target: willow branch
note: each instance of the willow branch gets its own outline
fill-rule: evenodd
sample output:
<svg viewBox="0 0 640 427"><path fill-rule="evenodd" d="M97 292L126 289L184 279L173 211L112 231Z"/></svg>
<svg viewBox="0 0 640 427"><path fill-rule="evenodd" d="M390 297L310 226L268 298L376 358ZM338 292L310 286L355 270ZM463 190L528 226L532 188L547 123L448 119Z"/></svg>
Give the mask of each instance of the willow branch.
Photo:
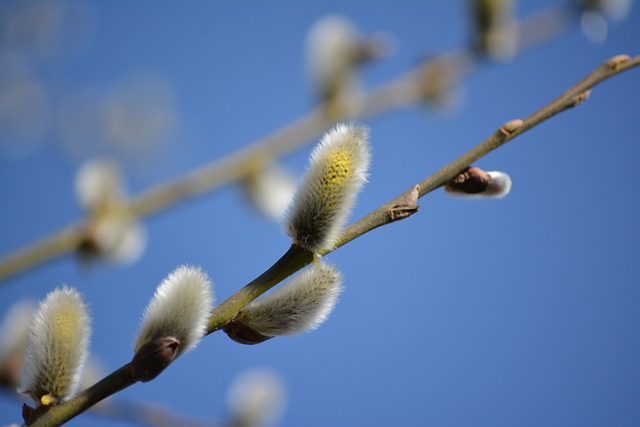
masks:
<svg viewBox="0 0 640 427"><path fill-rule="evenodd" d="M435 93L436 89L424 84L431 66L445 62L459 80L479 64L477 55L472 49L464 48L456 52L440 55L430 59L381 86L357 97L347 104L336 114L328 116L323 106L317 107L303 117L234 153L205 165L181 177L153 188L128 201L126 208L132 213L142 218L165 210L186 200L242 178L252 171L266 159L274 159L309 142L330 127L335 121L345 119L362 119L382 114L391 110L415 104ZM61 256L74 252L87 233L87 220L80 220L53 234L0 258L0 283L7 278ZM553 6L518 23L519 52L540 44L567 31L576 21L576 11L571 2L565 5Z"/></svg>
<svg viewBox="0 0 640 427"><path fill-rule="evenodd" d="M426 195L451 181L465 168L499 147L505 144L528 130L561 112L580 104L588 98L591 89L605 80L622 72L640 65L640 55L630 58L626 55L618 55L602 64L586 77L549 104L520 121L512 120L501 127L490 136L467 152L443 167L430 176L418 183L419 189L418 198ZM339 247L376 228L394 221L393 217L389 213L389 209L402 203L416 186L413 186L402 194L386 203L351 225L344 230L336 246Z"/></svg>
<svg viewBox="0 0 640 427"><path fill-rule="evenodd" d="M619 55L605 62L586 77L549 104L523 119L511 121L502 126L485 140L419 183L419 198L450 182L464 168L530 129L558 114L583 102L593 87L611 77L640 65L640 56L630 58L625 55ZM215 308L212 313L208 327L208 334L221 329L234 318L244 306L290 275L312 262L314 257L293 245L271 268ZM127 364L74 398L39 414L37 419L31 420L29 425L41 427L57 426L71 419L101 400L133 384L132 378ZM345 229L337 245L326 253L330 252L376 228L395 221L389 212L390 208L402 203L415 187L415 186L378 208Z"/></svg>

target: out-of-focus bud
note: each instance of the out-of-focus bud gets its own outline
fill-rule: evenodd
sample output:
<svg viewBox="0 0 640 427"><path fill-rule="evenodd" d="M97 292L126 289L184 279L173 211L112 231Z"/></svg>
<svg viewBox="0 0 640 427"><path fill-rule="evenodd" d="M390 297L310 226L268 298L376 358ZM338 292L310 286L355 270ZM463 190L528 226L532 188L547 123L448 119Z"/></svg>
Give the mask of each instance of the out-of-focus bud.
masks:
<svg viewBox="0 0 640 427"><path fill-rule="evenodd" d="M594 43L601 43L605 41L608 34L609 21L620 21L627 16L631 7L632 0L581 0L581 15L580 20L581 28L585 36Z"/></svg>
<svg viewBox="0 0 640 427"><path fill-rule="evenodd" d="M357 79L356 70L357 66L372 59L376 59L385 54L388 44L381 36L363 39L351 23L344 17L332 15L321 19L313 25L308 34L306 44L309 70L315 82L319 98L325 103L328 113L339 112L344 108L343 101L353 93Z"/></svg>
<svg viewBox="0 0 640 427"><path fill-rule="evenodd" d="M477 167L468 167L463 171L452 181L444 187L447 194L469 198L502 198L509 194L512 184L509 175L503 172L495 171L491 171L487 172Z"/></svg>
<svg viewBox="0 0 640 427"><path fill-rule="evenodd" d="M95 159L87 162L81 166L77 173L75 183L76 196L81 206L88 211L92 211L104 209L109 205L119 203L125 199L125 193L123 180L121 172L115 163L104 159Z"/></svg>
<svg viewBox="0 0 640 427"><path fill-rule="evenodd" d="M334 267L319 260L317 265L311 266L268 295L257 299L246 305L225 330L231 339L244 344L255 344L275 336L292 335L312 330L316 328L325 321L332 310L342 289L342 276Z"/></svg>
<svg viewBox="0 0 640 427"><path fill-rule="evenodd" d="M270 219L279 222L283 219L295 191L296 185L296 179L290 173L274 163L268 163L257 168L246 176L241 183L246 195L256 209Z"/></svg>
<svg viewBox="0 0 640 427"><path fill-rule="evenodd" d="M277 425L281 418L286 405L286 387L281 377L272 371L261 369L255 369L243 373L236 377L230 387L227 394L227 405L231 414L231 420L230 425L234 427L265 427Z"/></svg>
<svg viewBox="0 0 640 427"><path fill-rule="evenodd" d="M441 58L433 58L426 61L422 68L422 72L419 90L423 93L423 98L429 106L442 110L450 109L457 105L460 98L459 89L457 86L458 75L458 71L454 62L448 58L443 57Z"/></svg>
<svg viewBox="0 0 640 427"><path fill-rule="evenodd" d="M6 313L0 325L0 385L12 389L17 388L21 382L26 343L31 320L36 307L33 302L29 300L25 300L14 304Z"/></svg>
<svg viewBox="0 0 640 427"><path fill-rule="evenodd" d="M314 149L304 178L296 193L287 218L286 229L294 244L311 253L317 253L332 246L345 223L358 193L366 178L370 162L370 149L368 139L368 129L363 126L342 123L337 125L323 136L322 140Z"/></svg>
<svg viewBox="0 0 640 427"><path fill-rule="evenodd" d="M72 397L78 386L83 365L87 356L90 333L90 318L80 295L75 289L64 286L53 291L41 302L32 320L27 341L25 357L25 366L22 391L32 397L39 405L52 405Z"/></svg>
<svg viewBox="0 0 640 427"><path fill-rule="evenodd" d="M83 240L78 249L79 254L86 260L101 258L120 263L133 263L143 254L147 238L145 229L141 224L125 207L126 195L121 174L116 165L106 160L92 160L82 166L76 177L76 194L79 202L87 211L89 219Z"/></svg>
<svg viewBox="0 0 640 427"><path fill-rule="evenodd" d="M151 301L147 307L134 346L135 354L132 363L134 373L139 376L134 378L139 381L148 381L154 378L177 357L194 348L204 335L210 311L214 301L211 281L205 273L198 268L182 266L172 272L158 287Z"/></svg>
<svg viewBox="0 0 640 427"><path fill-rule="evenodd" d="M486 55L495 60L506 62L511 61L515 55L517 47L517 29L514 23L513 16L513 4L512 0L472 0L473 21L475 30L474 41L474 45L477 52L481 54Z"/></svg>

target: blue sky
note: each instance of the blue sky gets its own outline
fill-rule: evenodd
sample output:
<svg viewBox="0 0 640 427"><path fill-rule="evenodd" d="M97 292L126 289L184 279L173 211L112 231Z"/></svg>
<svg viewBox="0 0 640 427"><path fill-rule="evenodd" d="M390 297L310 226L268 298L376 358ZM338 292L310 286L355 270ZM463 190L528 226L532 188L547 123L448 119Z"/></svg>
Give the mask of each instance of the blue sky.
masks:
<svg viewBox="0 0 640 427"><path fill-rule="evenodd" d="M637 198L638 116L640 109L640 71L634 70L597 86L587 102L529 131L476 164L483 169L508 171L513 180L512 194L501 200L468 201L446 197L440 190L420 200L421 211L410 219L373 231L327 256L345 275L345 292L328 321L312 333L245 346L230 341L221 331L210 336L151 383L134 385L116 396L120 400L157 402L180 414L214 420L226 417L225 394L234 377L248 369L266 368L279 373L290 395L281 426L423 425L428 426L619 426L640 424L640 310L640 289L637 277L640 205ZM24 54L3 47L3 68L16 62L47 96L43 114L26 133L0 132L0 254L6 254L79 218L82 213L73 193L74 176L82 161L94 155L109 155L122 162L131 195L230 153L305 114L313 105L313 92L304 62L304 40L309 27L324 14L340 14L350 19L363 35L387 31L396 41L393 55L362 70L361 87L370 89L402 73L424 56L462 46L469 38L465 2L402 2L283 1L271 5L255 2L104 2L62 3L75 14L57 46L52 40L43 51ZM157 284L174 268L184 263L201 266L213 279L219 302L267 269L290 245L281 227L252 211L238 187L232 184L144 220L149 238L144 256L132 266L83 265L68 256L0 283L0 315L21 298L40 299L63 282L79 288L90 306L94 324L91 350L109 373L131 359L132 343L143 311ZM614 54L640 54L640 12L636 3L626 20L612 25L605 43L593 44L576 28L552 42L525 52L509 64L488 64L476 70L459 85L461 102L451 111L439 112L419 105L365 120L370 129L373 155L370 177L350 218L356 219L413 185L491 134L502 123L534 112ZM127 91L152 99L163 119L151 132L151 145L125 158L122 151L88 129L70 151L60 128L64 109L73 99L102 100ZM18 422L21 404L8 394L0 394L0 423ZM299 175L304 170L311 145L286 155L280 163ZM131 425L84 414L68 425L82 426ZM517 7L519 17L554 3L542 0ZM5 17L18 3L7 2L1 6ZM70 110L71 120L84 110Z"/></svg>

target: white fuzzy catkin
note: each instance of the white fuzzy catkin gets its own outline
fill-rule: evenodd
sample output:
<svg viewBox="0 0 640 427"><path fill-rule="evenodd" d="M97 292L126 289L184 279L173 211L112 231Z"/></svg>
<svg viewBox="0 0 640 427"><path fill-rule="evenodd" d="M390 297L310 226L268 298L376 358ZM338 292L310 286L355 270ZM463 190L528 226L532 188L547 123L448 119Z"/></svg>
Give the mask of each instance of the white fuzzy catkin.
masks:
<svg viewBox="0 0 640 427"><path fill-rule="evenodd" d="M0 324L0 371L9 358L19 354L23 358L31 320L35 311L35 304L30 300L24 300L15 304L9 308Z"/></svg>
<svg viewBox="0 0 640 427"><path fill-rule="evenodd" d="M158 287L152 299L146 309L134 346L135 353L145 344L156 339L170 337L177 339L180 343L178 356L195 347L205 333L208 319L214 300L211 281L201 269L188 266L180 266L166 277Z"/></svg>
<svg viewBox="0 0 640 427"><path fill-rule="evenodd" d="M473 5L475 17L477 46L480 50L487 54L493 59L498 61L507 62L511 61L516 54L517 46L517 29L514 23L513 10L513 0L475 0Z"/></svg>
<svg viewBox="0 0 640 427"><path fill-rule="evenodd" d="M470 194L462 191L450 186L445 186L445 191L448 195L471 199L492 198L502 198L507 196L510 192L512 185L511 177L506 173L498 171L488 171L486 173L492 177L491 182L483 192Z"/></svg>
<svg viewBox="0 0 640 427"><path fill-rule="evenodd" d="M323 18L314 24L308 34L306 44L309 70L315 81L318 91L325 100L344 95L355 82L355 54L359 41L359 36L350 22L343 17L331 15Z"/></svg>
<svg viewBox="0 0 640 427"><path fill-rule="evenodd" d="M69 398L76 392L82 369L87 356L90 334L90 319L85 305L80 295L75 289L65 286L49 293L39 306L33 317L28 335L25 356L25 366L22 390L31 396L39 404L50 405Z"/></svg>
<svg viewBox="0 0 640 427"><path fill-rule="evenodd" d="M368 128L359 125L342 123L337 125L326 133L313 151L303 181L299 186L288 214L286 228L288 235L292 237L293 243L312 253L317 253L322 250L332 247L346 221L359 190L366 180L371 155L368 139Z"/></svg>
<svg viewBox="0 0 640 427"><path fill-rule="evenodd" d="M144 252L147 242L147 233L145 228L136 218L121 210L114 209L97 218L92 234L93 241L101 256L110 261L122 264L131 264L138 260Z"/></svg>
<svg viewBox="0 0 640 427"><path fill-rule="evenodd" d="M237 320L266 336L292 335L315 329L327 319L335 304L342 289L342 276L336 268L324 262L320 261L318 265L314 265L303 271L273 292L246 305L242 312L238 315Z"/></svg>
<svg viewBox="0 0 640 427"><path fill-rule="evenodd" d="M269 163L248 175L242 182L242 186L249 200L258 211L274 221L280 223L285 215L296 188L296 178L291 173L275 163Z"/></svg>
<svg viewBox="0 0 640 427"><path fill-rule="evenodd" d="M105 159L97 159L86 162L79 170L76 176L75 184L76 196L81 206L89 211L101 208L108 204L120 201L125 198L125 193L123 181L120 170L115 163Z"/></svg>
<svg viewBox="0 0 640 427"><path fill-rule="evenodd" d="M235 378L228 389L226 399L227 405L231 414L231 421L229 425L248 427L263 427L279 425L287 402L287 394L286 385L280 375L267 369L252 369L242 373Z"/></svg>

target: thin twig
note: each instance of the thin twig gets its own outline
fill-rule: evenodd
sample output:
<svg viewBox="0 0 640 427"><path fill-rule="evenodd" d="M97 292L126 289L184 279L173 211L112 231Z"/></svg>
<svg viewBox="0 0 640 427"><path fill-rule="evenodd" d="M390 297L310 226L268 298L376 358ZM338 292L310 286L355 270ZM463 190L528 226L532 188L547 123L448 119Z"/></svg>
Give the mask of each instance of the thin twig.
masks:
<svg viewBox="0 0 640 427"><path fill-rule="evenodd" d="M619 55L605 62L586 77L549 104L527 117L522 121L512 121L502 126L488 138L458 158L419 183L419 196L423 196L452 180L462 169L526 131L565 110L577 105L586 99L585 95L592 88L603 81L624 71L640 65L640 55L630 59L627 55ZM293 246L273 267L214 309L210 318L208 334L220 329L233 318L242 307L275 285L279 281L310 263L313 259ZM71 400L50 408L36 419L30 421L29 425L41 427L57 426L73 418L101 400L131 385L132 381L127 364ZM415 187L415 186L372 212L345 229L339 242L331 251L378 227L394 222L389 213L390 208L402 202Z"/></svg>
<svg viewBox="0 0 640 427"><path fill-rule="evenodd" d="M373 90L355 98L341 109L341 114L329 117L321 105L292 123L234 153L205 165L179 178L157 186L129 200L125 208L138 217L142 218L165 210L169 207L244 177L265 159L274 159L309 142L331 126L335 121L343 119L362 119L381 114L394 109L413 105L430 96L438 88L425 86L425 78L431 66L444 61L455 74L455 79L460 79L478 65L478 57L473 49L464 48L453 53L436 56ZM79 220L65 228L27 246L0 258L0 285L8 278L33 267L75 251L87 232L87 220ZM520 44L517 48L521 51L542 43L568 30L575 21L575 11L568 2L566 5L556 5L523 20L518 24Z"/></svg>

